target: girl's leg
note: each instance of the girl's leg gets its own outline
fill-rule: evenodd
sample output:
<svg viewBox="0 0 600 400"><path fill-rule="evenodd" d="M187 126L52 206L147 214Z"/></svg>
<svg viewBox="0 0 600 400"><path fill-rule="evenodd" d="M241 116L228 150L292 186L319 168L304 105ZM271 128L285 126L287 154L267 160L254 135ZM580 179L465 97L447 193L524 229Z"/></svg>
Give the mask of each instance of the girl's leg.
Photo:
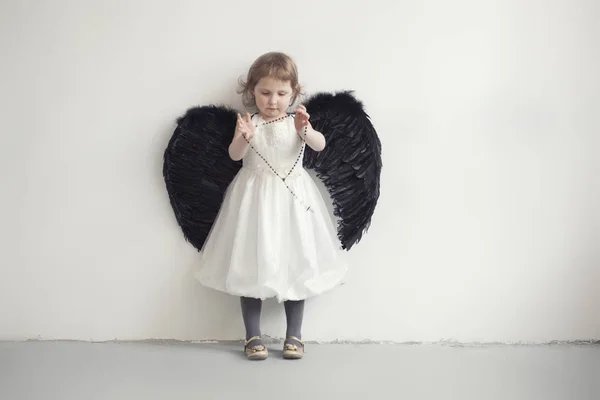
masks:
<svg viewBox="0 0 600 400"><path fill-rule="evenodd" d="M287 328L286 337L295 337L301 340L302 338L301 334L305 300L295 301L291 301L289 300L284 302L285 309L287 322ZM285 344L292 344L298 346L302 345L298 341L291 339L286 339Z"/></svg>
<svg viewBox="0 0 600 400"><path fill-rule="evenodd" d="M246 332L246 340L247 340L255 336L261 336L260 321L262 305L262 300L253 298L241 297L241 309ZM258 345L262 345L262 341L259 339L255 339L248 343L249 348Z"/></svg>

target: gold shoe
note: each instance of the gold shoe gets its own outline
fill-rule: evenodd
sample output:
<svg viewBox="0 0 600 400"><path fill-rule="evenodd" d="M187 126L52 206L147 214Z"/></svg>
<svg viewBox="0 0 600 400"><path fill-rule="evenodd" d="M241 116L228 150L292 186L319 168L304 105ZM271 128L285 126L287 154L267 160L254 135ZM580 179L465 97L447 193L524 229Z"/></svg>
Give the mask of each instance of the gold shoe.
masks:
<svg viewBox="0 0 600 400"><path fill-rule="evenodd" d="M283 353L283 359L302 359L304 352L304 343L299 339L293 336L288 336L285 340L293 340L300 343L300 347L294 344L288 343L284 344Z"/></svg>
<svg viewBox="0 0 600 400"><path fill-rule="evenodd" d="M268 350L265 346L261 344L250 347L247 347L249 343L254 340L261 339L260 336L255 336L248 339L245 343L244 350L246 355L249 360L265 360L268 356Z"/></svg>

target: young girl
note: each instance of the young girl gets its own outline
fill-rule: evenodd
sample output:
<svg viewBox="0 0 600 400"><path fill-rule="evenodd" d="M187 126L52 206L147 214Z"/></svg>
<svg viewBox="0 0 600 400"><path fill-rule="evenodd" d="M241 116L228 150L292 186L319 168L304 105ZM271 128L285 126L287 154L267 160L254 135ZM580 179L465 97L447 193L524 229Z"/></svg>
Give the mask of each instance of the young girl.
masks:
<svg viewBox="0 0 600 400"><path fill-rule="evenodd" d="M260 317L263 299L272 298L284 303L287 325L283 356L288 359L302 358L304 350L301 333L305 299L321 294L340 285L347 271L347 266L342 256L335 228L329 216L325 203L312 179L301 164L306 144L316 151L322 151L326 145L323 135L312 128L306 108L300 104L293 115L288 113L301 92L296 65L290 57L281 53L272 52L262 55L252 64L239 92L248 108L258 109L256 114L238 115L236 129L229 148L229 156L234 160L242 160L243 165L227 189L219 212L203 248L201 263L195 276L205 286L240 297L242 314L246 332L245 353L250 360L267 359L268 351L261 341Z"/></svg>

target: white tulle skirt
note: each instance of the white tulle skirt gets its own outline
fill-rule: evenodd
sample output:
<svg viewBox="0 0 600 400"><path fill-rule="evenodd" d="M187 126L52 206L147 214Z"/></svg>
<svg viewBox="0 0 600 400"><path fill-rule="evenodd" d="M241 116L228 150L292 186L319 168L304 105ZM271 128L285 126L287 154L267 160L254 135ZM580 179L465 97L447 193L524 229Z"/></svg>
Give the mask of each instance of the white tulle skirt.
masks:
<svg viewBox="0 0 600 400"><path fill-rule="evenodd" d="M201 253L201 260L195 274L200 283L210 288L234 295L264 299L275 298L280 302L287 300L301 300L321 294L342 284L347 271L347 264L337 238L335 227L319 190L306 170L298 167L286 181L287 185L296 195L292 194L280 179L265 167L242 167L229 186L221 208Z"/></svg>

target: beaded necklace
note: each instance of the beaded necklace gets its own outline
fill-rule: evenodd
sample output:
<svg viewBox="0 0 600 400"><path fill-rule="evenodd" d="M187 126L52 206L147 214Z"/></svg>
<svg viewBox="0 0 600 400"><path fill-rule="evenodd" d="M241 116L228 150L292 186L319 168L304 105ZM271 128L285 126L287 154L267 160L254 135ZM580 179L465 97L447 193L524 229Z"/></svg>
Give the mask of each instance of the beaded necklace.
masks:
<svg viewBox="0 0 600 400"><path fill-rule="evenodd" d="M245 135L242 135L246 141L252 149L266 164L277 177L279 177L288 190L294 197L298 201L306 208L306 211L314 212L311 207L306 205L288 185L287 186L286 180L290 175L293 171L297 165L302 155L305 143L306 143L305 138L307 134L307 128L305 125L303 132L304 137L301 137L303 144L297 157L292 167L287 174L283 178L275 169L265 158L250 142ZM294 116L290 114L264 123L260 125L263 126L277 122L285 120L289 117L293 118ZM259 128L259 125L254 125L255 128Z"/></svg>

